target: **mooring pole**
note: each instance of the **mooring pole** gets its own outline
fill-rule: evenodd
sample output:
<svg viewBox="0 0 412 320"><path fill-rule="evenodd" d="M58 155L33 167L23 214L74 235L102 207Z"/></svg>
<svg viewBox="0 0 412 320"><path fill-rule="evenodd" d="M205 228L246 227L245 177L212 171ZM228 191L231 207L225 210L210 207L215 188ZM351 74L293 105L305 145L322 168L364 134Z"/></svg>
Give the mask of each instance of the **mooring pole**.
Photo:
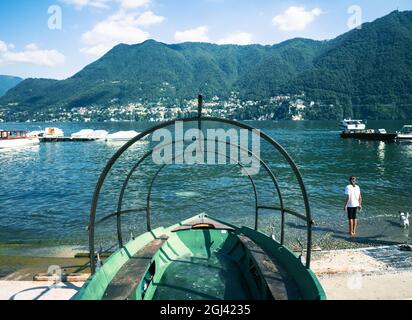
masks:
<svg viewBox="0 0 412 320"><path fill-rule="evenodd" d="M199 94L198 97L198 124L199 136L198 138L199 148L203 153L204 151L204 146L203 148L204 142L201 138L202 126L202 121L203 103L203 96Z"/></svg>
<svg viewBox="0 0 412 320"><path fill-rule="evenodd" d="M198 97L198 119L199 117L198 126L199 130L203 129L202 128L201 123L202 114L203 110L203 97L204 96L200 95Z"/></svg>

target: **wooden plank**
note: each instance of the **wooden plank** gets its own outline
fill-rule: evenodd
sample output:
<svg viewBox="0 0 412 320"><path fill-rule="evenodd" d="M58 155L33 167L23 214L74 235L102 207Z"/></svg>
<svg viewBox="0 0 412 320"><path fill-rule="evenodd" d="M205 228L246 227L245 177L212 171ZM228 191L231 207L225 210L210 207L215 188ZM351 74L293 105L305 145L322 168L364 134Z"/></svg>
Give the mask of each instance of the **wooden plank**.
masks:
<svg viewBox="0 0 412 320"><path fill-rule="evenodd" d="M38 273L40 274L36 274L33 278L34 281L39 282L50 281L54 281L57 279L61 282L65 283L78 282L85 282L90 276L91 275L87 273L81 274L83 273L74 274L70 274L52 275L44 273Z"/></svg>
<svg viewBox="0 0 412 320"><path fill-rule="evenodd" d="M264 250L248 237L242 235L238 236L241 241L250 252L255 260L263 276L272 295L275 300L300 300L301 298L298 288L288 276L286 271L275 261L268 256L264 251Z"/></svg>
<svg viewBox="0 0 412 320"><path fill-rule="evenodd" d="M119 271L109 285L104 293L103 300L130 300L135 292L147 268L153 257L163 244L167 241L168 237L163 235L159 239L155 239L134 255Z"/></svg>

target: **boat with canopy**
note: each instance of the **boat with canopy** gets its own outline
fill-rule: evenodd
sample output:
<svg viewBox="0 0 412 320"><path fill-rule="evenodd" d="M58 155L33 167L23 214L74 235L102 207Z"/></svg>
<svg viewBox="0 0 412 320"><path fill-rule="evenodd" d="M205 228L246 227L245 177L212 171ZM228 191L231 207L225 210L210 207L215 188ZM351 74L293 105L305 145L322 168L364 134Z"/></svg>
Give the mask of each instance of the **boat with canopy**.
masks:
<svg viewBox="0 0 412 320"><path fill-rule="evenodd" d="M297 183L302 204L300 212L286 207L285 195L275 174L267 163L250 149L235 145L259 162L270 183L277 205L260 203L255 179L242 162L231 159L250 182L254 197L252 218L255 226L249 227L203 213L194 213L186 219L175 221L174 225L155 227L152 218L153 191L159 175L173 163L166 161L157 170L147 171L152 174L142 208L129 208L125 193L134 176L146 161L150 161L158 146L137 157L127 158L130 167L121 182L119 196L113 213L100 215L102 209L110 213L106 200L102 200L105 184L122 156L140 141L154 135L161 130L173 127L178 123L183 126L204 130L207 125L221 125L243 130L249 133L256 131L252 126L236 121L202 115L203 97L199 96L198 116L166 122L146 130L122 146L105 167L98 181L92 201L88 228L89 236L89 251L91 276L73 299L78 300L325 300L326 295L316 276L310 269L312 250L312 230L314 223L312 217L307 193L302 176L296 164L283 147L267 134L260 132L260 138L272 148L271 154L276 154L284 160L291 172L291 176ZM104 223L115 222L117 249L105 261L100 260L104 250L98 249L96 232ZM300 255L288 248L285 240L287 216L302 222L306 236ZM261 214L264 210L280 214L280 239L261 231ZM134 214L144 217L146 231L136 237L132 235L130 241L125 241L124 229L129 225L124 223L125 216ZM209 140L204 137L198 141L202 152L211 152L217 154L222 150L205 150ZM162 146L180 144L177 139L167 142ZM226 140L225 146L230 147L232 143ZM175 153L173 161L181 155ZM115 174L117 183L120 177Z"/></svg>

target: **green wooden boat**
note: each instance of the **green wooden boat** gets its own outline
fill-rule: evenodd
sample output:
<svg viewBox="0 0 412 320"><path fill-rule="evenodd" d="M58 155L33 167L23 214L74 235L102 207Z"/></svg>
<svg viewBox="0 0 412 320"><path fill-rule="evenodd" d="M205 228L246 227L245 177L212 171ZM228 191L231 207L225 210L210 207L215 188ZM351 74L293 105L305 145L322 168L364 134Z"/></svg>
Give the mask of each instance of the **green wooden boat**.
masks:
<svg viewBox="0 0 412 320"><path fill-rule="evenodd" d="M299 183L304 201L304 213L299 213L285 207L281 191L274 174L260 158L259 161L270 177L279 196L279 206L266 206L259 204L253 176L249 176L256 196L255 229L234 225L205 214L198 215L170 226L152 228L150 203L153 184L159 174L167 165L162 166L155 175L149 189L146 208L122 210L125 190L134 172L139 168L140 164L152 154L152 149L134 165L124 181L116 211L99 220L96 220L97 205L102 187L114 164L122 154L137 142L158 130L176 124L174 120L154 127L141 134L121 148L110 161L102 174L96 187L91 210L89 229L91 276L73 300L319 300L325 300L326 296L318 280L310 268L313 223L305 187L298 168L284 149L270 137L261 132L261 138L270 143L287 160ZM95 228L102 222L114 218L117 222L119 248L102 264L95 250ZM299 257L285 246L285 215L292 215L306 222L307 228L307 245L305 254ZM122 234L122 216L134 212L146 212L147 232L124 244ZM281 238L279 242L259 231L259 212L263 209L281 212ZM197 117L179 120L185 123L196 122L200 129L205 122L214 122L227 124L252 131L254 128L243 123L225 119L206 117L202 116L202 97L199 97L199 113Z"/></svg>

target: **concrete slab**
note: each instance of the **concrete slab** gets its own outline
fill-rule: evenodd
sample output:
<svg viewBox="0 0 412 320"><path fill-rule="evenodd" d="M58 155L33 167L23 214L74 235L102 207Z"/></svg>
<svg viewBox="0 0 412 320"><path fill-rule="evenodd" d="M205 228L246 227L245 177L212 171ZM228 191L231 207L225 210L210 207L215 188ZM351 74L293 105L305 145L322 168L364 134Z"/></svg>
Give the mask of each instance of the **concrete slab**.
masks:
<svg viewBox="0 0 412 320"><path fill-rule="evenodd" d="M314 252L312 269L318 277L327 294L327 298L331 300L384 300L412 299L412 251L400 251L398 245L382 247ZM69 300L82 288L83 282L75 283L62 283L56 286L49 282L15 281L20 279L25 280L33 277L33 270L23 269L0 282L0 300Z"/></svg>
<svg viewBox="0 0 412 320"><path fill-rule="evenodd" d="M0 281L0 300L70 300L80 289L83 285L83 283L62 283L55 285L50 282L17 281Z"/></svg>
<svg viewBox="0 0 412 320"><path fill-rule="evenodd" d="M404 272L381 274L373 274L365 275L361 273L347 274L324 275L319 277L319 279L326 293L328 300L412 300L412 271L404 271Z"/></svg>
<svg viewBox="0 0 412 320"><path fill-rule="evenodd" d="M412 299L412 251L400 251L398 246L387 246L381 247L315 252L313 262L312 269L318 277L326 293L329 300L407 300Z"/></svg>
<svg viewBox="0 0 412 320"><path fill-rule="evenodd" d="M323 251L314 253L311 268L317 275L360 272L365 273L376 273L389 272L412 271L412 251L400 251L398 245L394 246L389 246L369 248L338 250Z"/></svg>

